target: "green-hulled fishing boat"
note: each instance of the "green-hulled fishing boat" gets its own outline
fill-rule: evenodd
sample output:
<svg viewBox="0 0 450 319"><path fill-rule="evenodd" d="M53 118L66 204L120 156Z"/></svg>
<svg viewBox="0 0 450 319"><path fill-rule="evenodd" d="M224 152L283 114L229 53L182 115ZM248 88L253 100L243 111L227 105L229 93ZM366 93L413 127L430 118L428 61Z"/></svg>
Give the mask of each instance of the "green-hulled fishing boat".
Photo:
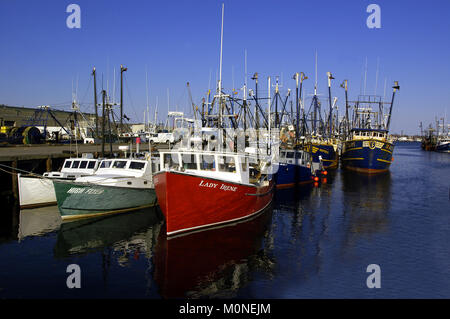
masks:
<svg viewBox="0 0 450 319"><path fill-rule="evenodd" d="M150 160L124 159L106 159L101 162L99 168L96 173L90 176L81 177L72 182L64 181L53 181L58 207L63 220L69 220L83 218L100 216L110 214L126 212L156 205L157 201L152 180L152 173L158 165Z"/></svg>

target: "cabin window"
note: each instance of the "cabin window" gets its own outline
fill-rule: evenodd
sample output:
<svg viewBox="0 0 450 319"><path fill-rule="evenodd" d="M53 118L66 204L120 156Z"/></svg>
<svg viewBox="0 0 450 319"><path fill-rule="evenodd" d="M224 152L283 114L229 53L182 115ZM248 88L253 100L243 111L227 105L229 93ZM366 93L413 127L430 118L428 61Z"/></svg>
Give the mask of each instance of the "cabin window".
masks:
<svg viewBox="0 0 450 319"><path fill-rule="evenodd" d="M129 166L129 169L133 169L140 170L144 169L145 165L146 164L142 162L138 162L132 161Z"/></svg>
<svg viewBox="0 0 450 319"><path fill-rule="evenodd" d="M89 161L88 165L88 169L94 169L95 167L96 161Z"/></svg>
<svg viewBox="0 0 450 319"><path fill-rule="evenodd" d="M167 153L169 154L164 154L164 167L167 168L172 168L176 169L179 168L179 161L178 154L176 153Z"/></svg>
<svg viewBox="0 0 450 319"><path fill-rule="evenodd" d="M183 164L184 169L197 169L197 164L196 155L194 154L182 154L182 158Z"/></svg>
<svg viewBox="0 0 450 319"><path fill-rule="evenodd" d="M71 168L78 168L80 161L73 161L73 164Z"/></svg>
<svg viewBox="0 0 450 319"><path fill-rule="evenodd" d="M219 167L219 171L226 172L236 172L236 165L234 157L228 156L219 156L218 159Z"/></svg>
<svg viewBox="0 0 450 319"><path fill-rule="evenodd" d="M64 168L70 168L72 163L72 161L66 161L64 165Z"/></svg>
<svg viewBox="0 0 450 319"><path fill-rule="evenodd" d="M79 168L81 169L85 169L87 166L88 161L81 161Z"/></svg>
<svg viewBox="0 0 450 319"><path fill-rule="evenodd" d="M201 155L201 163L200 168L203 170L215 170L215 160L214 155Z"/></svg>
<svg viewBox="0 0 450 319"><path fill-rule="evenodd" d="M111 165L111 161L102 161L100 167L101 168L109 168Z"/></svg>
<svg viewBox="0 0 450 319"><path fill-rule="evenodd" d="M127 163L127 161L116 161L118 160L114 161L112 167L115 168L125 168L125 167Z"/></svg>
<svg viewBox="0 0 450 319"><path fill-rule="evenodd" d="M294 158L294 152L286 152L286 158Z"/></svg>

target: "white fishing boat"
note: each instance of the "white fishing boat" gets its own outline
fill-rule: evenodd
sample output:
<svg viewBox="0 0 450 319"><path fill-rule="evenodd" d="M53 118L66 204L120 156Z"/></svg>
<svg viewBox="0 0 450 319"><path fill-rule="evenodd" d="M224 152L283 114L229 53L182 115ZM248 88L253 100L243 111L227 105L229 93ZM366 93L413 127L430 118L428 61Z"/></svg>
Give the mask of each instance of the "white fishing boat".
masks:
<svg viewBox="0 0 450 319"><path fill-rule="evenodd" d="M450 153L450 135L446 136L442 136L438 137L438 141L436 147L436 151L441 152Z"/></svg>
<svg viewBox="0 0 450 319"><path fill-rule="evenodd" d="M19 205L21 209L33 208L47 206L56 205L56 198L52 180L74 180L79 177L91 175L97 170L100 160L86 157L82 157L80 158L74 158L66 159L61 170L57 171L47 172L42 175L36 174L18 174Z"/></svg>

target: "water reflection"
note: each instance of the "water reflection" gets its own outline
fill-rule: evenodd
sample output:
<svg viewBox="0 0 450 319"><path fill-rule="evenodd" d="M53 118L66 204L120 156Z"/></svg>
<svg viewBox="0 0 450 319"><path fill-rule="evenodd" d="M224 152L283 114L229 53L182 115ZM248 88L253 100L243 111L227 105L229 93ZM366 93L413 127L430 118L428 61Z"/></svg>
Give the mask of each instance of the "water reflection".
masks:
<svg viewBox="0 0 450 319"><path fill-rule="evenodd" d="M142 210L126 213L95 218L90 218L64 223L62 223L57 236L57 241L54 248L54 256L57 258L63 258L75 255L85 255L97 251L101 251L106 247L111 247L117 251L124 251L125 253L123 260L128 260L127 255L130 251L139 252L144 252L151 255L152 247L161 227L162 219L161 214L158 207L151 207ZM118 259L119 265L122 260Z"/></svg>
<svg viewBox="0 0 450 319"><path fill-rule="evenodd" d="M391 201L391 175L389 171L385 173L377 175L365 175L352 172L342 171L342 184L344 208L344 216L347 220L349 224L349 232L359 234L370 234L386 230L388 226L388 213L390 209Z"/></svg>
<svg viewBox="0 0 450 319"><path fill-rule="evenodd" d="M250 272L258 270L270 275L274 268L274 263L269 256L267 251L264 247L263 241L269 241L267 232L272 216L272 207L269 207L256 217L247 221L225 227L208 230L168 239L162 231L159 236L154 259L155 264L154 278L160 288L160 294L165 298L199 298L212 297L216 298L231 297L250 280Z"/></svg>
<svg viewBox="0 0 450 319"><path fill-rule="evenodd" d="M33 236L41 236L54 231L58 230L61 224L61 218L57 206L52 206L50 207L46 207L31 209L21 210L19 218L18 240L21 241L26 237Z"/></svg>

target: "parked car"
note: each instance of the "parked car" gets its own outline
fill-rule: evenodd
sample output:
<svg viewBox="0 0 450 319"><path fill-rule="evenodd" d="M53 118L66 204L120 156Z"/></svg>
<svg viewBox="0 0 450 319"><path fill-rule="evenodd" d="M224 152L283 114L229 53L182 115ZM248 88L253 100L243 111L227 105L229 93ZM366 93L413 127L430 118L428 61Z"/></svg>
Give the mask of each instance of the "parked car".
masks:
<svg viewBox="0 0 450 319"><path fill-rule="evenodd" d="M154 144L164 143L168 144L169 143L174 143L175 139L173 133L170 133L166 131L161 131L163 132L155 133L150 133L149 138L150 143L156 143Z"/></svg>

